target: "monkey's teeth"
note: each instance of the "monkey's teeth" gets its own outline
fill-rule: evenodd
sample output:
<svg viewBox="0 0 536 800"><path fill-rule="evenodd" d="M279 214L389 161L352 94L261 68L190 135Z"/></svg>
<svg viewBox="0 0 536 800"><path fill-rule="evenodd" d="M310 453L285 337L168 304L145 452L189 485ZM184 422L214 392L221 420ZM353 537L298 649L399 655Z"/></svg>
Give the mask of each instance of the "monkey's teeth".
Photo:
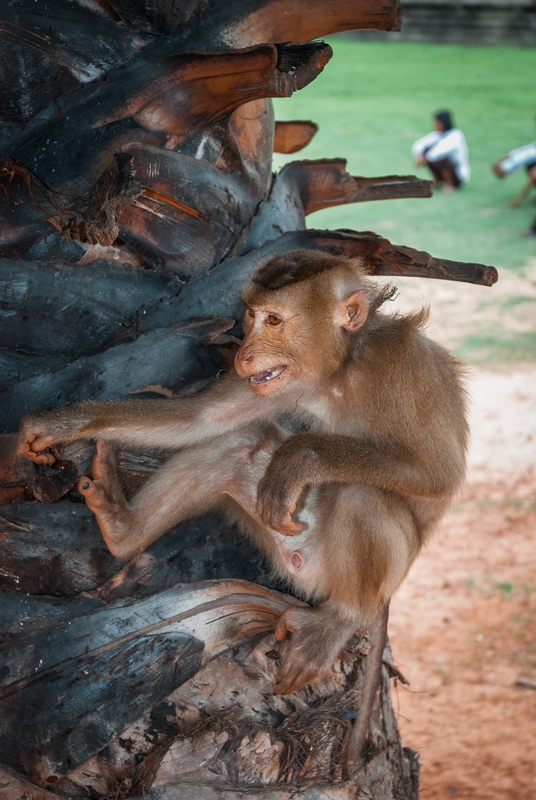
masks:
<svg viewBox="0 0 536 800"><path fill-rule="evenodd" d="M283 372L286 367L282 365L281 367L273 370L267 370L257 374L249 377L249 381L254 384L258 384L272 380L276 378Z"/></svg>

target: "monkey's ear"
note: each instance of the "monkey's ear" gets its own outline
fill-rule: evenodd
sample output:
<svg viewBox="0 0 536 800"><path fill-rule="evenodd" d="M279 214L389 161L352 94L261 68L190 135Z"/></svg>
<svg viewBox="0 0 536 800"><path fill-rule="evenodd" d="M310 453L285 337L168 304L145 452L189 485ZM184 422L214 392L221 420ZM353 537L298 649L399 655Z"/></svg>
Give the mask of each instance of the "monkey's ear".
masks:
<svg viewBox="0 0 536 800"><path fill-rule="evenodd" d="M351 332L358 330L365 322L368 316L370 308L368 290L362 289L353 292L340 303L338 317L338 324L342 327Z"/></svg>

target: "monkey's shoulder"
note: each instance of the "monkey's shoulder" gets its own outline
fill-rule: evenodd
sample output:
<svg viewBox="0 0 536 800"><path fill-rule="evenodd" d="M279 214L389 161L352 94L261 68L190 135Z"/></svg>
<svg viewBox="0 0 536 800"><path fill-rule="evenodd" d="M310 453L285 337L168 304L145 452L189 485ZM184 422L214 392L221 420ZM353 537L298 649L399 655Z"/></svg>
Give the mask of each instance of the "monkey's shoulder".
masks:
<svg viewBox="0 0 536 800"><path fill-rule="evenodd" d="M423 329L429 312L425 309L414 314L378 318L368 337L355 349L353 373L361 391L365 390L367 397L381 397L383 407L393 407L399 409L401 404L432 413L450 404L464 414L465 399L464 382L464 366L442 345L427 336Z"/></svg>
<svg viewBox="0 0 536 800"><path fill-rule="evenodd" d="M424 308L409 314L377 317L367 336L359 342L355 351L355 360L373 366L376 371L379 363L383 365L383 371L395 372L400 370L416 372L447 369L450 374L461 366L460 362L442 345L428 336L425 330L429 317L429 308Z"/></svg>

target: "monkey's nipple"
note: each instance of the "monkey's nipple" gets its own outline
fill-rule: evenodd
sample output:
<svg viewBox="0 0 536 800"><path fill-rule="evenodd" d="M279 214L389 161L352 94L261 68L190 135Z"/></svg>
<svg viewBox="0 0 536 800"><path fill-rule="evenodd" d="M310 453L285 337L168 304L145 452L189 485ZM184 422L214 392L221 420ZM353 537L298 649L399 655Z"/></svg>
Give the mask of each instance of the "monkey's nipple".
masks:
<svg viewBox="0 0 536 800"><path fill-rule="evenodd" d="M299 570L303 565L305 561L305 557L303 551L297 550L291 553L290 557L290 561L292 566L295 570Z"/></svg>

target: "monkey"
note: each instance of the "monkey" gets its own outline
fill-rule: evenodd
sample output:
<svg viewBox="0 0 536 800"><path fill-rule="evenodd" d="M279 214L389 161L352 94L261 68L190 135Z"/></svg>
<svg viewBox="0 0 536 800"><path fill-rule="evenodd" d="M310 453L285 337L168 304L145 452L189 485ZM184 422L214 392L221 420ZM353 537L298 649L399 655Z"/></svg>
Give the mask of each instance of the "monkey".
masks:
<svg viewBox="0 0 536 800"><path fill-rule="evenodd" d="M463 481L468 437L462 364L422 332L429 312L424 308L407 315L385 314L381 307L391 292L371 279L362 260L301 249L274 257L256 270L244 292L244 338L235 356L235 369L201 394L183 397L82 403L25 416L20 430L20 452L38 464L54 464L52 445L82 439L97 441L91 477L82 476L77 487L96 517L109 550L123 560L141 552L178 522L215 508L223 508L269 558L274 568L311 606L288 608L274 627L276 640L286 641L284 658L276 675L275 692L289 695L326 674L354 632L375 624ZM115 463L118 444L177 450L127 503L117 479Z"/></svg>

